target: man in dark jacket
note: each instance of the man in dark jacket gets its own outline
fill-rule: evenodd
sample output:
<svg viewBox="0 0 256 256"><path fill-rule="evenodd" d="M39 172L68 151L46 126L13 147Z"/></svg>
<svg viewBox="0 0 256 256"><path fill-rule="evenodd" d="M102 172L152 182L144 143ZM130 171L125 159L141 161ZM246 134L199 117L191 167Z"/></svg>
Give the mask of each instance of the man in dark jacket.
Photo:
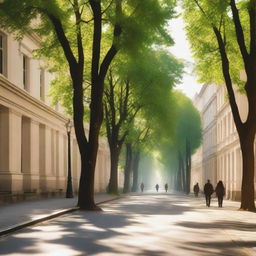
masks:
<svg viewBox="0 0 256 256"><path fill-rule="evenodd" d="M204 186L204 192L206 200L206 206L210 207L211 196L214 191L212 184L211 185L210 180L207 180L207 182Z"/></svg>

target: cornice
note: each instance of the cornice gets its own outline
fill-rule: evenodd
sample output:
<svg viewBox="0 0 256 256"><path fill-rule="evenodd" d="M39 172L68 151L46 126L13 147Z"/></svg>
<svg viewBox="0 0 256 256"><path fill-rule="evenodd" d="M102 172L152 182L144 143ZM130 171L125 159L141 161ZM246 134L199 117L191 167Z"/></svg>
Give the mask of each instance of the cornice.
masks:
<svg viewBox="0 0 256 256"><path fill-rule="evenodd" d="M0 76L0 87L1 91L2 89L6 90L22 99L36 107L53 116L59 120L63 122L67 122L68 118L62 114L56 111L41 101L35 98L29 94L29 93L22 89L16 86L2 76ZM3 101L5 101L10 102L18 108L21 109L25 110L26 112L30 110L19 104L15 102L13 102L3 97L1 92L0 97Z"/></svg>

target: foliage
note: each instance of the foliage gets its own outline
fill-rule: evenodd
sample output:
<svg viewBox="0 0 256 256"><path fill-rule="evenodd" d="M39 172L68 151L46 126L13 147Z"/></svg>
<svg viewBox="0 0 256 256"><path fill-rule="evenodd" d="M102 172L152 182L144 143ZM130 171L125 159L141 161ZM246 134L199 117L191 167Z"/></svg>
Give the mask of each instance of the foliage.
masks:
<svg viewBox="0 0 256 256"><path fill-rule="evenodd" d="M220 29L221 33L225 39L225 45L230 64L230 71L233 83L239 85L241 91L243 90L244 82L240 78L240 71L244 69L241 54L238 46L236 42L236 34L230 7L228 0L223 0L211 1L205 0L195 1L183 0L184 18L186 25L186 30L195 61L195 70L201 83L224 84L224 78L222 74L222 66L221 57L219 53L219 47L212 28L213 25ZM249 1L239 1L238 5L239 5L240 16L243 24L243 29L245 33L246 42L248 48L249 40L249 19L247 13L247 5ZM204 15L202 12L203 9Z"/></svg>
<svg viewBox="0 0 256 256"><path fill-rule="evenodd" d="M174 133L170 134L170 140L166 140L164 144L160 148L161 155L162 161L167 168L167 172L171 166L171 170L177 170L178 163L177 162L177 158L179 151L185 158L186 150L186 141L187 139L190 143L192 155L199 146L200 146L202 138L201 121L200 115L198 111L194 106L191 100L178 90L173 91L173 97L175 101L176 119L175 118L176 124Z"/></svg>
<svg viewBox="0 0 256 256"><path fill-rule="evenodd" d="M59 102L71 112L71 106L68 102L70 98L69 94L65 93L65 88L71 83L69 78L63 74L69 70L64 54L54 32L53 26L47 16L52 14L60 19L68 40L75 55L78 59L76 32L74 28L75 21L74 16L74 11L72 5L73 1L55 0L9 0L3 2L0 6L0 20L1 26L5 27L11 32L16 33L17 37L21 37L26 33L37 33L41 38L41 48L35 52L35 56L42 57L46 57L51 66L51 71L56 73L59 77L54 80L50 95L55 103ZM174 16L174 12L175 0L135 0L121 1L122 5L122 13L116 18L115 11L114 1L108 0L103 0L102 5L104 22L102 36L101 58L105 55L112 42L113 25L119 18L119 23L122 28L122 32L119 39L116 43L117 47L124 53L135 57L140 52L144 52L147 48L153 44L167 44L171 45L173 41L167 32L166 27L168 20ZM92 45L91 44L93 33L93 22L90 7L87 1L79 0L78 4L82 12L81 28L85 55L84 76L85 81L90 81L90 77ZM85 100L90 102L90 91L88 87L91 85L87 82L84 85L86 95Z"/></svg>
<svg viewBox="0 0 256 256"><path fill-rule="evenodd" d="M151 128L155 133L156 141L169 135L174 126L175 121L175 117L173 100L171 96L171 91L174 87L180 81L183 69L183 64L173 56L162 50L153 50L138 56L135 60L131 61L125 69L132 83L136 85L134 88L136 96L142 106L142 115L146 122L146 126Z"/></svg>

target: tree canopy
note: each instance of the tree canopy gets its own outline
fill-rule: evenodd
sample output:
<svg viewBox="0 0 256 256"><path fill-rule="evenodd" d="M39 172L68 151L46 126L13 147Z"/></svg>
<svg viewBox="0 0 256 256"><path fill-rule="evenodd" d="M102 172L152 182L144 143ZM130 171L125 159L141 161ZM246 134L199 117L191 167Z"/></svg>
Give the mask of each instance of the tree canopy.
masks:
<svg viewBox="0 0 256 256"><path fill-rule="evenodd" d="M195 62L195 68L199 81L203 83L218 84L222 84L225 82L222 71L222 64L218 42L214 33L212 26L219 28L220 32L223 36L225 45L226 52L228 56L230 65L230 72L233 83L239 85L242 91L245 82L241 80L240 73L244 68L241 54L236 39L236 31L230 5L229 0L221 0L213 1L201 0L199 1L195 0L191 1L183 0L183 5L184 11L183 15L186 27L187 36L189 40ZM243 25L243 29L247 47L249 46L249 35L250 31L248 26L249 22L249 18L247 14L247 5L249 1L239 1L238 6L241 20Z"/></svg>
<svg viewBox="0 0 256 256"><path fill-rule="evenodd" d="M186 141L189 141L192 155L200 145L202 140L201 120L200 115L198 111L194 106L191 100L181 92L177 90L173 91L173 97L175 101L175 125L174 132L169 134L169 140L166 140L160 147L161 156L161 160L165 165L168 172L177 170L177 156L179 152L185 159L186 151Z"/></svg>

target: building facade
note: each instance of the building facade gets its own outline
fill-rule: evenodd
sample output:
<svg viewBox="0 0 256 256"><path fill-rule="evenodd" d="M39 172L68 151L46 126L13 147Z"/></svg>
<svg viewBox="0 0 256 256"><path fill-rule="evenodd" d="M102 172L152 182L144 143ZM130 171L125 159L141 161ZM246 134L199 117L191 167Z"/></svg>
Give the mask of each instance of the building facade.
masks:
<svg viewBox="0 0 256 256"><path fill-rule="evenodd" d="M217 160L216 151L216 138L217 134L216 129L217 129L216 110L216 87L207 85L202 88L199 94L195 98L194 103L200 113L202 122L202 143L200 147L192 157L192 171L191 180L192 184L199 183L201 188L205 180L210 179L214 182L216 182L216 164Z"/></svg>
<svg viewBox="0 0 256 256"><path fill-rule="evenodd" d="M47 92L49 88L53 75L47 71L44 61L33 57L33 50L37 49L39 45L40 39L34 35L27 35L21 40L17 40L10 34L0 29L0 195L9 194L15 195L34 194L38 195L43 194L52 194L66 191L67 170L67 155L68 149L66 125L69 119L64 114L61 106L51 107L51 99L47 97ZM95 191L105 191L109 178L110 164L109 151L106 139L100 138L98 157L96 166L95 183ZM80 156L74 132L73 130L71 133L71 151L73 188L75 192L78 190L78 183L80 175Z"/></svg>
<svg viewBox="0 0 256 256"><path fill-rule="evenodd" d="M224 86L209 85L205 84L202 88L200 92L194 99L194 103L201 115L203 135L203 141L201 146L192 157L192 172L191 187L198 181L201 189L209 178L214 186L219 180L223 181L226 188L226 198L234 200L240 200L241 196L242 166L242 159L238 135L236 130L227 96L226 90ZM248 108L246 98L234 88L237 102L242 120L246 119Z"/></svg>

